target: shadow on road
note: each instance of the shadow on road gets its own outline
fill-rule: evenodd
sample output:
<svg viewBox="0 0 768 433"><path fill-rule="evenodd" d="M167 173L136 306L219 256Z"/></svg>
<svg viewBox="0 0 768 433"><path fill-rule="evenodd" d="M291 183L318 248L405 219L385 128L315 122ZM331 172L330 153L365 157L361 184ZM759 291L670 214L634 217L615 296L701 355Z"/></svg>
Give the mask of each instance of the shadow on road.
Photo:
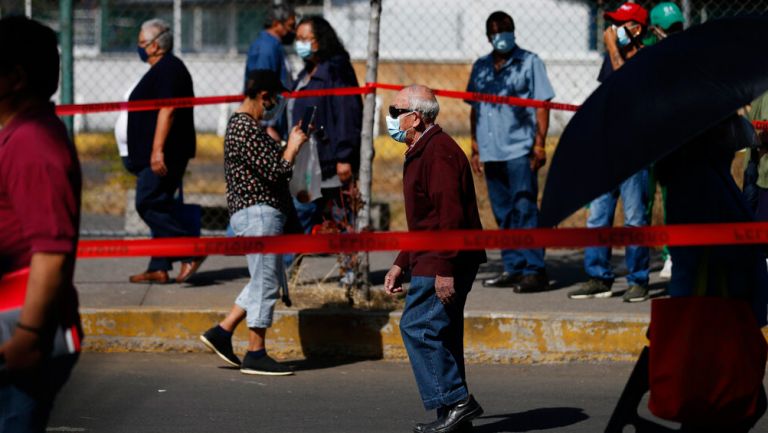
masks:
<svg viewBox="0 0 768 433"><path fill-rule="evenodd" d="M247 266L242 267L234 267L196 272L186 282L183 287L187 288L211 286L226 282L245 278L246 279L250 278Z"/></svg>
<svg viewBox="0 0 768 433"><path fill-rule="evenodd" d="M368 311L342 307L331 304L320 307L300 310L298 316L300 342L305 359L293 364L296 370L307 370L327 368L369 360L378 360L384 357L382 330L389 322L389 310Z"/></svg>
<svg viewBox="0 0 768 433"><path fill-rule="evenodd" d="M475 420L497 420L494 422L482 425L475 425L473 432L475 433L526 432L530 431L554 429L565 427L588 419L589 417L582 408L564 407L552 407L535 409L523 412L507 414L482 416Z"/></svg>

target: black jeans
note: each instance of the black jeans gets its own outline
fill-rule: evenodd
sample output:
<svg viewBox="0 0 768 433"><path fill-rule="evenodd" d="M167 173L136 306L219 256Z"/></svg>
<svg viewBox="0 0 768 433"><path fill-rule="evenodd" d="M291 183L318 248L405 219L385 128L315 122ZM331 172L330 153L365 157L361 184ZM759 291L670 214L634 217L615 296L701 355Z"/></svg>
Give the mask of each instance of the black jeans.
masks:
<svg viewBox="0 0 768 433"><path fill-rule="evenodd" d="M167 164L168 173L162 177L155 174L149 166L132 172L137 176L136 195L135 201L136 209L140 216L149 227L153 238L183 237L194 236L183 224L179 217L179 203L175 196L181 184L183 175L189 161L185 159L171 164ZM151 257L147 271L166 270L171 270L173 261L189 261L193 258Z"/></svg>

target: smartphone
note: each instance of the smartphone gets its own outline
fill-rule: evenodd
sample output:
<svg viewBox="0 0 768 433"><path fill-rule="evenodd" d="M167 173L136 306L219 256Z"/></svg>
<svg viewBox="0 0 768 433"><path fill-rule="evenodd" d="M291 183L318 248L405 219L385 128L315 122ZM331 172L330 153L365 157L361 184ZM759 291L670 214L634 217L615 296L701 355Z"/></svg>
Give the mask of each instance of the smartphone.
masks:
<svg viewBox="0 0 768 433"><path fill-rule="evenodd" d="M310 126L314 124L316 112L317 110L317 106L309 106L304 111L301 123L301 129L305 134L309 135Z"/></svg>

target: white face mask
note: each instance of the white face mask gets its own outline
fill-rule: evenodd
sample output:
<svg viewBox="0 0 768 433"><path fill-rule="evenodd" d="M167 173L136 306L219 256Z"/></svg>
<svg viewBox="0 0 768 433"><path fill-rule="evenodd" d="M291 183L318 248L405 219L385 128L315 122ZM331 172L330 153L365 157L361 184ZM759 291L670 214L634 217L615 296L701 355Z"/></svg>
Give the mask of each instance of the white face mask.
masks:
<svg viewBox="0 0 768 433"><path fill-rule="evenodd" d="M399 142L404 143L406 142L406 134L412 127L405 130L400 130L400 117L408 115L414 112L412 111L410 112L401 114L398 118L394 118L388 115L386 116L386 120L388 132L392 139Z"/></svg>

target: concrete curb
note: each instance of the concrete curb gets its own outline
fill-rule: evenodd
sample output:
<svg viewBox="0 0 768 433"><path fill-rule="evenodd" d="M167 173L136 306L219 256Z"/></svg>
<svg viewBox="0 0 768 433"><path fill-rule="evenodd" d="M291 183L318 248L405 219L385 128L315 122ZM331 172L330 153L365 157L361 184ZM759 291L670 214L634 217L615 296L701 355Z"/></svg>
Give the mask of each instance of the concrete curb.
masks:
<svg viewBox="0 0 768 433"><path fill-rule="evenodd" d="M466 311L465 316L465 350L467 361L473 363L547 363L577 361L629 361L634 359L646 343L647 315L626 315L610 317L586 314L548 313L528 314ZM296 311L276 311L273 325L268 334L270 352L279 358L346 357L375 359L406 360L407 356L399 332L400 312L316 309ZM226 311L189 309L81 309L85 335L84 350L106 352L157 352L166 351L199 352L208 350L199 342L199 335L225 316ZM247 336L242 325L235 335L235 351L244 352Z"/></svg>

